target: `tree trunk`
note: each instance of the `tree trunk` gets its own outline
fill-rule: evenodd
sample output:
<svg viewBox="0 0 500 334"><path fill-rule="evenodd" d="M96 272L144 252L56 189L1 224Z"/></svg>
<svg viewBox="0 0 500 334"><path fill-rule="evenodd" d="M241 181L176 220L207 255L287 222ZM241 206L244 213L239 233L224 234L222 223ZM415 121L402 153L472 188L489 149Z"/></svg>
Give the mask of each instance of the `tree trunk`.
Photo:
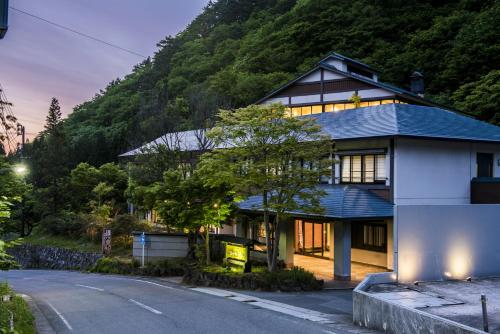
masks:
<svg viewBox="0 0 500 334"><path fill-rule="evenodd" d="M268 271L272 271L272 254L271 235L270 237L271 232L269 220L268 206L267 192L264 191L263 196L263 206L264 214L263 218L265 227L266 235L266 254L268 269Z"/></svg>
<svg viewBox="0 0 500 334"><path fill-rule="evenodd" d="M270 271L272 272L276 271L277 265L277 261L279 250L280 230L280 216L278 212L276 214L274 226L274 239L272 256L271 269Z"/></svg>
<svg viewBox="0 0 500 334"><path fill-rule="evenodd" d="M205 244L206 248L206 264L209 265L210 263L210 246L209 231L209 227L208 224L205 228L206 232Z"/></svg>

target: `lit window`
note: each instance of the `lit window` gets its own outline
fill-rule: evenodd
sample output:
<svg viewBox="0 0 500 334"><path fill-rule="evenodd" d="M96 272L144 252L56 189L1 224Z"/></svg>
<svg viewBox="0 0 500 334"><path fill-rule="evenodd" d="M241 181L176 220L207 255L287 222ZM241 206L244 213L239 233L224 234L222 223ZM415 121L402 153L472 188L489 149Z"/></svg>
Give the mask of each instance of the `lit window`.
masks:
<svg viewBox="0 0 500 334"><path fill-rule="evenodd" d="M301 108L299 107L295 107L293 108L292 109L292 116L294 117L301 116Z"/></svg>
<svg viewBox="0 0 500 334"><path fill-rule="evenodd" d="M302 107L301 110L301 115L310 115L311 113L311 106L304 106L306 107Z"/></svg>
<svg viewBox="0 0 500 334"><path fill-rule="evenodd" d="M315 105L313 106L312 107L312 114L322 113L322 105Z"/></svg>
<svg viewBox="0 0 500 334"><path fill-rule="evenodd" d="M334 107L334 111L340 111L346 109L344 104L335 104Z"/></svg>
<svg viewBox="0 0 500 334"><path fill-rule="evenodd" d="M382 154L378 155L364 155L342 156L341 165L341 182L346 183L384 183L386 179L385 164L385 155Z"/></svg>
<svg viewBox="0 0 500 334"><path fill-rule="evenodd" d="M394 100L390 99L391 100L383 100L382 99L381 104L390 104L394 103Z"/></svg>
<svg viewBox="0 0 500 334"><path fill-rule="evenodd" d="M369 102L361 102L360 105L360 107L368 107L369 106Z"/></svg>
<svg viewBox="0 0 500 334"><path fill-rule="evenodd" d="M380 105L380 101L372 101L368 102L369 104L369 106L373 106Z"/></svg>
<svg viewBox="0 0 500 334"><path fill-rule="evenodd" d="M356 108L356 107L354 103L346 103L345 106L346 111L347 109L351 109Z"/></svg>
<svg viewBox="0 0 500 334"><path fill-rule="evenodd" d="M291 117L293 116L292 112L292 108L287 108L289 107L285 108L285 116L287 117Z"/></svg>
<svg viewBox="0 0 500 334"><path fill-rule="evenodd" d="M325 106L325 112L333 112L334 110L334 105L332 104L328 104L326 105Z"/></svg>

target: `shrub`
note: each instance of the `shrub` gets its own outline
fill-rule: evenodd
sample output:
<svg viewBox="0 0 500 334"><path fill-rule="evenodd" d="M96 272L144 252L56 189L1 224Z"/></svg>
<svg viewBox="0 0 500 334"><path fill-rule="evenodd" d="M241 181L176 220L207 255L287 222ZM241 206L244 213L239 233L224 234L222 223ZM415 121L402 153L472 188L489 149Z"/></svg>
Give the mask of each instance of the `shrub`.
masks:
<svg viewBox="0 0 500 334"><path fill-rule="evenodd" d="M312 273L301 268L295 267L289 270L279 270L275 272L268 272L266 267L253 267L251 273L236 272L215 264L207 267L186 267L186 273L183 280L187 283L226 288L246 289L270 291L309 291L322 289L323 284L323 280L317 280Z"/></svg>
<svg viewBox="0 0 500 334"><path fill-rule="evenodd" d="M132 259L113 258L107 257L103 257L98 260L94 266L90 271L95 273L118 274L132 274L135 269L139 267L139 263L136 260Z"/></svg>
<svg viewBox="0 0 500 334"><path fill-rule="evenodd" d="M185 272L185 268L187 264L185 259L165 259L147 263L143 269L139 267L139 262L134 259L112 258L100 258L90 272L100 273L119 274L158 276L182 276Z"/></svg>
<svg viewBox="0 0 500 334"><path fill-rule="evenodd" d="M145 221L139 219L133 215L127 214L122 214L124 215L119 215L114 218L109 226L110 229L112 230L113 236L121 236L125 235L130 236L133 231L151 231L151 225Z"/></svg>

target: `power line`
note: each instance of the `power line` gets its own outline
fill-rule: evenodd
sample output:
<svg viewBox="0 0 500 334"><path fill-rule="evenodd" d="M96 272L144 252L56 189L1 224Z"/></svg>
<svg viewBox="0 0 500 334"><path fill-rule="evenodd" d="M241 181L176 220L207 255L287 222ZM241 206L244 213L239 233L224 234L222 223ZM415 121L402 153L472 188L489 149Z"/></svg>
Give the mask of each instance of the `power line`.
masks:
<svg viewBox="0 0 500 334"><path fill-rule="evenodd" d="M9 6L9 8L13 10L26 15L44 22L57 27L61 29L66 30L81 36L92 40L106 45L120 50L134 55L146 59L148 57L128 49L119 46L103 40L84 33L68 27L46 19L38 16L16 8Z"/></svg>

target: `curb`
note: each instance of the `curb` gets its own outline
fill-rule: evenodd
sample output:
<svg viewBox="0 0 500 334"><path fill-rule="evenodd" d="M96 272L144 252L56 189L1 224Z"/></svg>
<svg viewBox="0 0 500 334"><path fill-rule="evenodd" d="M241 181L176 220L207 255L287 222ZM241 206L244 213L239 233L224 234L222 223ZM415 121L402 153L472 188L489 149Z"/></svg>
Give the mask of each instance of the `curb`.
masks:
<svg viewBox="0 0 500 334"><path fill-rule="evenodd" d="M32 297L24 294L19 295L27 302L35 318L35 325L37 334L56 334L56 332L51 325Z"/></svg>

